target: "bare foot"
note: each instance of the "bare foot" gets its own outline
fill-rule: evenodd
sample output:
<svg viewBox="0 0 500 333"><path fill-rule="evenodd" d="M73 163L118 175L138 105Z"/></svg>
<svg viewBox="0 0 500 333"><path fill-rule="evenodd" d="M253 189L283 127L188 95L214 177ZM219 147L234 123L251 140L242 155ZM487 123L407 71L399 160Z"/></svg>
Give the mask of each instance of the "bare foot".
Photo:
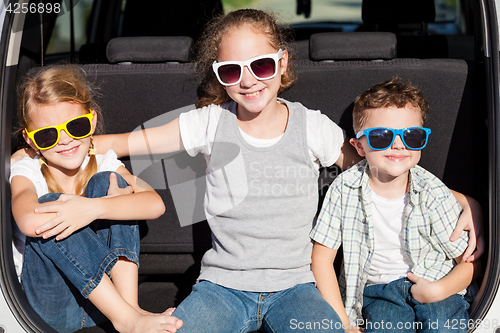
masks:
<svg viewBox="0 0 500 333"><path fill-rule="evenodd" d="M146 315L138 314L137 318L128 318L128 325L126 324L122 327L115 327L119 332L124 333L157 333L161 332L174 333L180 328L181 328L183 324L182 320L178 319L174 317L162 314L154 315Z"/></svg>
<svg viewBox="0 0 500 333"><path fill-rule="evenodd" d="M133 308L139 313L143 315L157 315L157 313L153 313L143 309L138 306L140 305L134 305Z"/></svg>
<svg viewBox="0 0 500 333"><path fill-rule="evenodd" d="M168 308L167 310L162 313L163 314L169 316L171 316L176 309L176 307L171 307L173 308Z"/></svg>
<svg viewBox="0 0 500 333"><path fill-rule="evenodd" d="M158 315L163 314L161 315L171 316L175 310L176 309L175 307L169 308L162 313L155 313L142 309L137 305L132 307L139 313L143 315Z"/></svg>

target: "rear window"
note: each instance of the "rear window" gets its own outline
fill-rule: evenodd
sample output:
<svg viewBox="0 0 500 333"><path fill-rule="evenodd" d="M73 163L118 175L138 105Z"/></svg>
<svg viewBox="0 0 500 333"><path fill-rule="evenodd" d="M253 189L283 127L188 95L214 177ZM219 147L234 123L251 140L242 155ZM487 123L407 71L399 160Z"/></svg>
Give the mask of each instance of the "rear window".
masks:
<svg viewBox="0 0 500 333"><path fill-rule="evenodd" d="M253 8L269 10L277 14L280 24L301 26L312 24L317 28L322 27L321 23L325 24L323 28L331 28L332 23L339 31L353 31L362 23L361 14L361 6L362 0L309 0L221 0L225 13L242 8ZM461 17L458 2L460 0L435 0L436 12L436 22L438 26L431 29L436 32L453 34L460 33L458 29L449 26L450 24L456 27ZM70 11L65 9L64 14L58 16L46 53L49 54L69 53L71 46ZM94 0L75 0L73 13L74 25L74 42L75 50L79 50L81 46L87 43L88 18L92 10ZM303 9L301 14L297 14L297 3L311 3L309 17L306 18L307 4ZM121 0L122 11L126 3L126 0ZM442 27L443 23L449 27Z"/></svg>
<svg viewBox="0 0 500 333"><path fill-rule="evenodd" d="M278 14L283 24L290 24L320 22L356 23L358 24L362 23L361 16L361 0L311 0L311 8L309 19L302 15L297 15L297 3L307 3L307 0L222 0L224 11L227 12L237 9L248 8L269 9ZM458 8L457 0L435 0L436 12L436 22L453 22L458 18L457 14Z"/></svg>
<svg viewBox="0 0 500 333"><path fill-rule="evenodd" d="M53 32L46 51L47 54L69 53L71 46L70 42L71 38L71 27L70 23L71 17L69 9L63 8L63 14L58 16ZM81 46L87 42L87 33L86 35L88 17L91 11L94 0L81 0L73 2L76 3L73 10L74 28L74 35L75 49L78 50Z"/></svg>

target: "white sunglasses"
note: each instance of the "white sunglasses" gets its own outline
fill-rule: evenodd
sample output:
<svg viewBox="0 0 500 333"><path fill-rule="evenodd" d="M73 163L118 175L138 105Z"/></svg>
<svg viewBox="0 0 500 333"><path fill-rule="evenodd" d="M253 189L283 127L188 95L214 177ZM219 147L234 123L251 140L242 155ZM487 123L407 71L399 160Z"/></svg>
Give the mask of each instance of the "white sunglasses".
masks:
<svg viewBox="0 0 500 333"><path fill-rule="evenodd" d="M244 61L228 61L220 62L214 61L212 66L218 80L222 85L227 86L238 84L241 81L244 67L246 66L255 78L259 80L265 80L270 79L276 76L278 69L278 62L283 56L283 52L281 48L277 53L263 55Z"/></svg>

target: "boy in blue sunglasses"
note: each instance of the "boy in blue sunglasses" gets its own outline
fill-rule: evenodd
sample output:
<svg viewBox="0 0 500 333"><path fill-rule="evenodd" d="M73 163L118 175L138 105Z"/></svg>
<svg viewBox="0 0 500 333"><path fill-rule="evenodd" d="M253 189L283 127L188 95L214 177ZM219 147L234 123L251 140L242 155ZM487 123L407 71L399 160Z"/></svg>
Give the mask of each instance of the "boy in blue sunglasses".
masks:
<svg viewBox="0 0 500 333"><path fill-rule="evenodd" d="M364 326L364 332L466 332L466 328L452 323L467 323L469 303L462 297L473 276L473 264L461 260L469 238L464 231L460 239L452 243L449 239L461 212L460 206L448 188L436 177L417 165L431 130L423 127L429 106L421 91L410 85L404 84L397 78L375 85L356 98L353 114L353 125L357 135L350 142L365 159L336 178L326 195L317 223L310 235L315 242L312 258L312 269L320 292L341 318L345 326ZM338 284L333 264L339 245L343 245L344 263Z"/></svg>

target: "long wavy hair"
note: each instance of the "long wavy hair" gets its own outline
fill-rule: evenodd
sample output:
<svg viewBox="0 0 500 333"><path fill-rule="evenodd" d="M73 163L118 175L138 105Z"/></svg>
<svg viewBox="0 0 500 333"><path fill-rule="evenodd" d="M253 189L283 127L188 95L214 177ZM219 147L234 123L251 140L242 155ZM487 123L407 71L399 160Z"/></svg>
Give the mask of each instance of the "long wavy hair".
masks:
<svg viewBox="0 0 500 333"><path fill-rule="evenodd" d="M292 59L290 46L291 36L290 31L279 27L276 22L276 18L271 14L260 10L250 9L243 9L213 18L207 25L197 45L197 67L202 76L201 89L203 93L196 105L198 108L212 104L221 104L231 100L225 89L218 81L212 69L212 63L217 60L219 49L221 42L225 35L234 29L245 26L251 28L254 32L264 34L268 39L271 44L276 50L280 49L287 50L289 54L289 58L287 68L284 75L281 76L281 84L278 93L280 93L294 83L296 78L295 72L292 65Z"/></svg>
<svg viewBox="0 0 500 333"><path fill-rule="evenodd" d="M82 69L72 65L58 65L56 66L48 66L36 71L32 71L28 73L18 88L19 99L18 108L20 127L17 133L21 133L31 122L31 116L33 111L37 105L47 105L64 102L75 103L79 104L86 110L90 109L95 111L97 116L97 127L95 132L99 133L102 132L102 118L99 107L93 100L95 91L86 79L86 74ZM97 164L95 154L90 154L90 158L86 167L78 173L76 184L76 194L80 195L84 195L87 184L90 179L97 171ZM63 191L54 178L49 169L41 151L38 151L39 157L46 163L41 163L41 171L47 183L50 192L62 193ZM91 140L91 149L93 145Z"/></svg>

